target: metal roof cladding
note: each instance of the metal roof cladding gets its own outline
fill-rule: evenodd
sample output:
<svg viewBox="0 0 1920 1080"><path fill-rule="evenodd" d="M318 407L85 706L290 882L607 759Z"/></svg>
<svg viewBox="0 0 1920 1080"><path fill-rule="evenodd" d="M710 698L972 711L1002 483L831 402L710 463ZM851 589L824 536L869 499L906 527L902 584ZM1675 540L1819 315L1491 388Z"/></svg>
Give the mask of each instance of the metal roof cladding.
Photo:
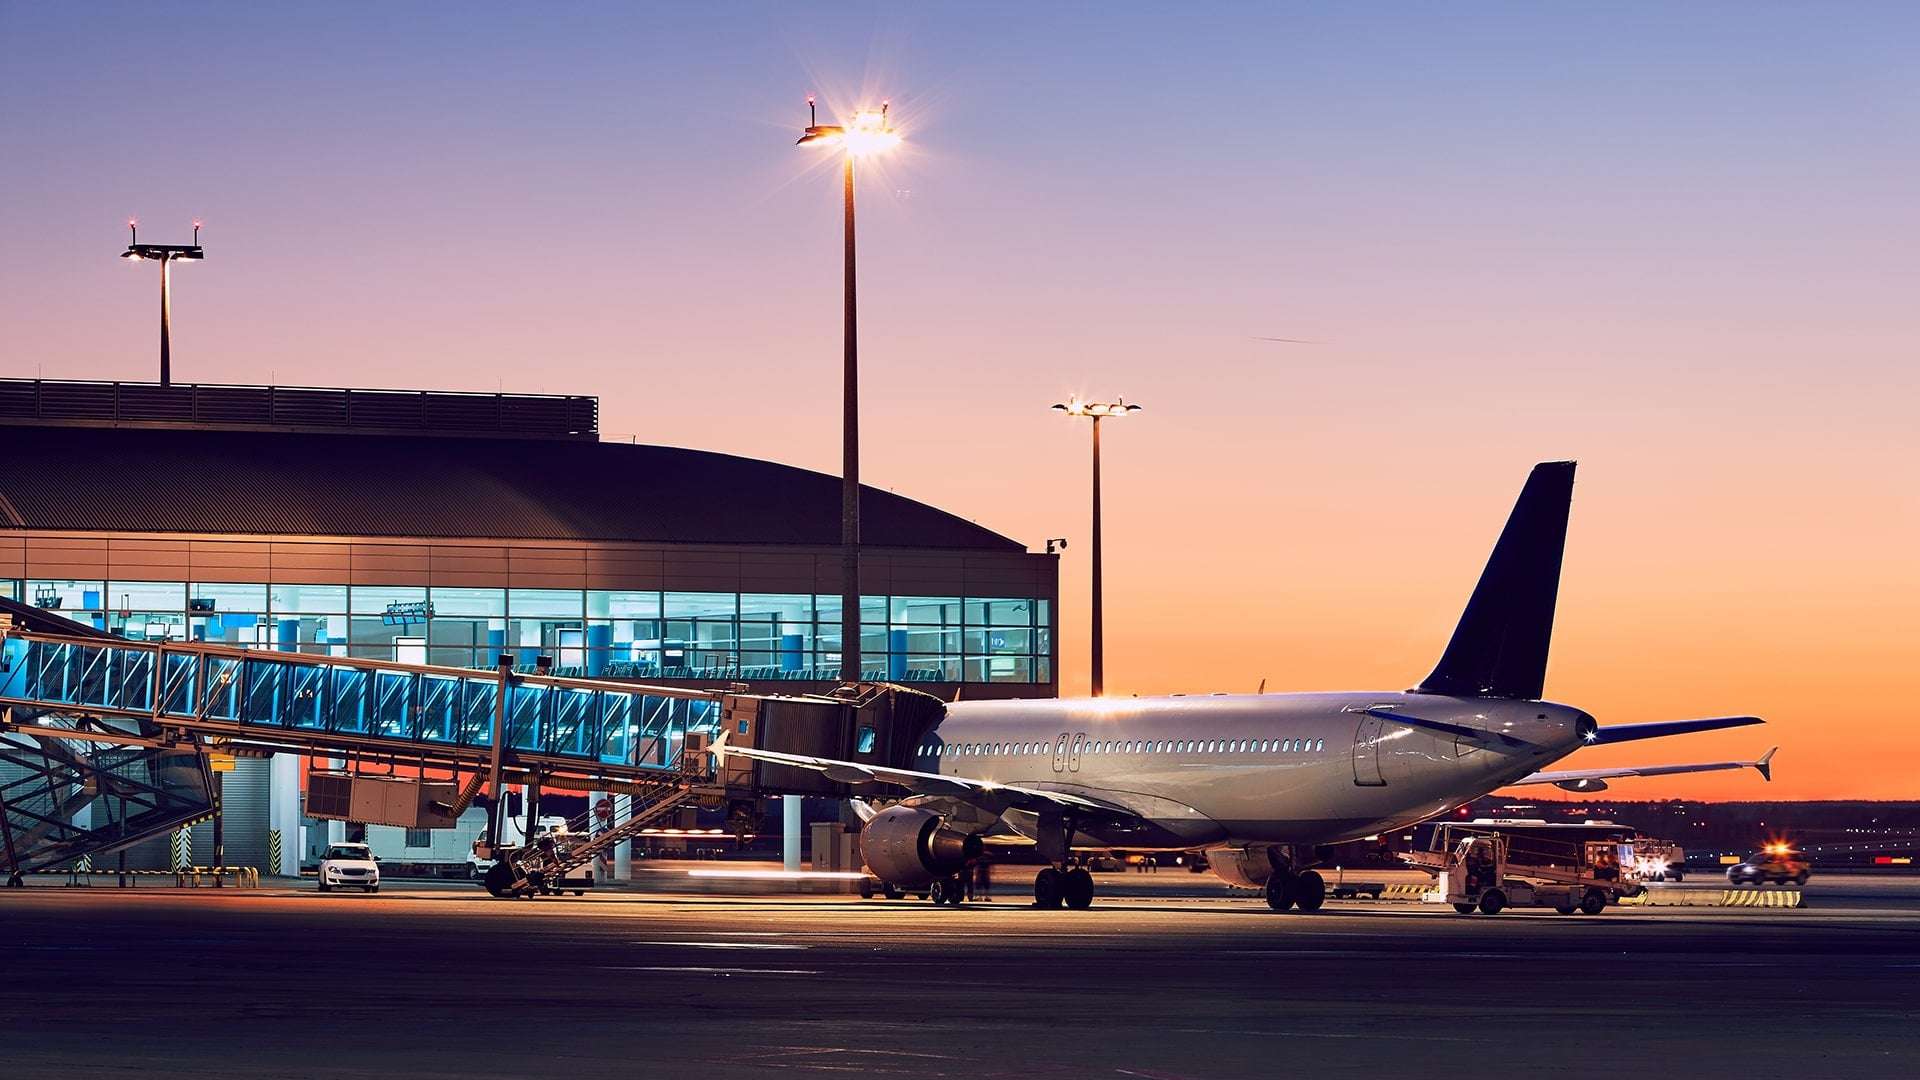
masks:
<svg viewBox="0 0 1920 1080"><path fill-rule="evenodd" d="M771 462L691 449L562 439L48 424L0 422L0 528L117 532L577 540L835 546L840 542L839 478ZM862 488L862 543L876 547L1022 552L1025 545L944 511L888 492Z"/></svg>

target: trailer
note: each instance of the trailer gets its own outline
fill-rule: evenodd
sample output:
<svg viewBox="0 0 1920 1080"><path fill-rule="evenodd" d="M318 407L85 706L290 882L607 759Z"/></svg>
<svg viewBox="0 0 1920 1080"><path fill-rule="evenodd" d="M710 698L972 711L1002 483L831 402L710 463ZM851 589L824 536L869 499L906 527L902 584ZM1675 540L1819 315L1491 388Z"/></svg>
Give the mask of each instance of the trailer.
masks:
<svg viewBox="0 0 1920 1080"><path fill-rule="evenodd" d="M1469 823L1443 823L1435 827L1429 849L1402 853L1401 859L1435 875L1435 887L1422 896L1424 901L1450 904L1460 913L1496 914L1509 907L1549 907L1562 914L1599 914L1622 896L1637 895L1643 888L1634 851L1635 830L1609 822L1551 823L1539 820L1481 820Z"/></svg>

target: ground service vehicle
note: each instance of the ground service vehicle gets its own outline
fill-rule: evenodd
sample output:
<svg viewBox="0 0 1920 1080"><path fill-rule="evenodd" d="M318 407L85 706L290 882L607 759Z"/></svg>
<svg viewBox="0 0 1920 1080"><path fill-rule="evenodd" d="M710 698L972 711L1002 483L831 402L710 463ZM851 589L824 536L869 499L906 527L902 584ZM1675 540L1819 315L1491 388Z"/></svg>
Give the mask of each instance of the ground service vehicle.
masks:
<svg viewBox="0 0 1920 1080"><path fill-rule="evenodd" d="M319 891L328 892L335 888L360 888L370 893L378 893L380 875L377 860L365 843L341 843L329 846L319 865Z"/></svg>
<svg viewBox="0 0 1920 1080"><path fill-rule="evenodd" d="M547 858L564 863L571 849L585 845L591 838L589 833L572 831L567 820L560 817L542 817L529 847L539 849ZM543 878L533 886L535 893L558 895L570 891L578 897L595 884L592 862L568 867L559 878L550 880ZM474 846L470 872L484 882L488 873L502 856L511 856L521 845L512 843L497 848L477 841ZM503 830L510 840L516 838L517 829L510 828Z"/></svg>
<svg viewBox="0 0 1920 1080"><path fill-rule="evenodd" d="M1729 883L1735 885L1788 884L1804 885L1808 881L1810 864L1804 853L1790 849L1785 845L1769 845L1728 868L1727 875Z"/></svg>
<svg viewBox="0 0 1920 1080"><path fill-rule="evenodd" d="M1467 824L1445 823L1435 829L1430 850L1402 853L1402 859L1436 874L1436 887L1426 895L1430 901L1451 903L1459 913L1496 914L1511 906L1546 906L1562 914L1598 914L1620 896L1638 893L1643 886L1630 868L1634 865L1631 844L1621 839L1632 830L1601 821L1574 827L1524 820L1505 823L1485 820ZM1581 830L1576 839L1555 838L1551 833L1566 834L1570 828Z"/></svg>

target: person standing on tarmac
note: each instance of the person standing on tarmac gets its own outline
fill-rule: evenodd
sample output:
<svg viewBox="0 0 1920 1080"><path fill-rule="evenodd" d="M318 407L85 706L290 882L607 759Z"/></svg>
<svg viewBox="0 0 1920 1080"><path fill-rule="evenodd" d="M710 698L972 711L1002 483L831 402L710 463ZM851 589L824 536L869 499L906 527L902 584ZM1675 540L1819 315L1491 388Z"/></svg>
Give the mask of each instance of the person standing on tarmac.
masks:
<svg viewBox="0 0 1920 1080"><path fill-rule="evenodd" d="M977 899L991 903L991 878L990 863L987 857L983 854L974 861L968 891L968 900Z"/></svg>

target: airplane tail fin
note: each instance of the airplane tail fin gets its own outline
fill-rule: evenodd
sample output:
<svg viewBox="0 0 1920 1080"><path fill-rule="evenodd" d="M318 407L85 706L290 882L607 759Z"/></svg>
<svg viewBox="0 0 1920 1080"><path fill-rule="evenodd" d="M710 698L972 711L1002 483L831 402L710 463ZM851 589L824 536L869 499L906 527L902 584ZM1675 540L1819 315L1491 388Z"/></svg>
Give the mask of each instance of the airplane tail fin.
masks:
<svg viewBox="0 0 1920 1080"><path fill-rule="evenodd" d="M1420 692L1533 700L1542 696L1576 463L1563 461L1536 464L1523 488L1437 668L1416 688Z"/></svg>

